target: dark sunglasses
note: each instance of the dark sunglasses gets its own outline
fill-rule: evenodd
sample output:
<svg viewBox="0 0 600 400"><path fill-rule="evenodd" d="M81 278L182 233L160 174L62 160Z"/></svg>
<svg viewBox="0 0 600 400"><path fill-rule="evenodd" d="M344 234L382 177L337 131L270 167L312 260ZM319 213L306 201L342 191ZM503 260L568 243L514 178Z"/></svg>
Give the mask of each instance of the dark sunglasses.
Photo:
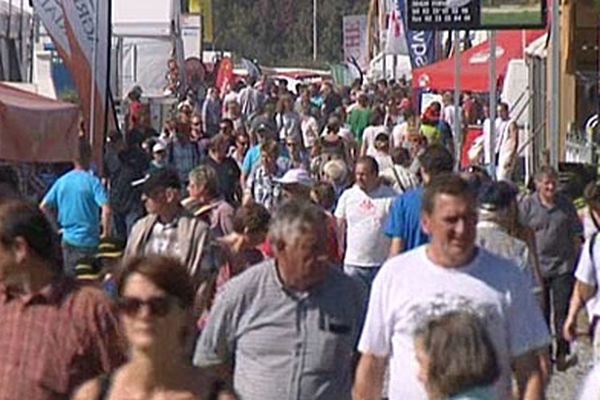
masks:
<svg viewBox="0 0 600 400"><path fill-rule="evenodd" d="M249 142L245 141L237 141L237 144L242 146L246 146L249 145Z"/></svg>
<svg viewBox="0 0 600 400"><path fill-rule="evenodd" d="M172 298L164 296L166 297L154 297L147 300L143 300L131 297L121 297L117 300L117 304L119 311L127 315L132 316L137 315L143 306L147 306L149 311L150 315L157 317L164 317L171 311L173 304Z"/></svg>

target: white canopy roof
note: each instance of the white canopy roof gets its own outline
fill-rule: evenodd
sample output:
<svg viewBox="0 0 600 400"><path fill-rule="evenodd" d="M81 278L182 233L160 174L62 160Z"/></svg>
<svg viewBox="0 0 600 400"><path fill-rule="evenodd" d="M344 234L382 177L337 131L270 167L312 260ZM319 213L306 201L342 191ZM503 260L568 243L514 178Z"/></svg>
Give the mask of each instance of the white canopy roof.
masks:
<svg viewBox="0 0 600 400"><path fill-rule="evenodd" d="M546 58L547 56L547 52L548 34L545 34L529 44L525 50L526 55L531 57L535 57Z"/></svg>
<svg viewBox="0 0 600 400"><path fill-rule="evenodd" d="M112 9L113 35L118 36L141 37L169 37L172 33L172 23L179 14L179 0L113 0Z"/></svg>

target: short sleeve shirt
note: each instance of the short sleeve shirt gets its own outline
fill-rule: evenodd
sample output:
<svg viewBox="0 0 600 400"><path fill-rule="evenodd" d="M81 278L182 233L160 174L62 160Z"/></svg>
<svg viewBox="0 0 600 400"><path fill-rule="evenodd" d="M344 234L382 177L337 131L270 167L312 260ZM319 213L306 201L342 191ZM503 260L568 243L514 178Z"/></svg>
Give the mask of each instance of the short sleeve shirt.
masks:
<svg viewBox="0 0 600 400"><path fill-rule="evenodd" d="M423 187L408 191L399 196L394 200L386 226L385 233L388 237L401 239L404 243L404 249L407 251L429 242L428 235L422 230L421 223L421 212L423 192Z"/></svg>
<svg viewBox="0 0 600 400"><path fill-rule="evenodd" d="M206 326L197 344L193 364L205 366L235 361L234 376L235 389L244 400L349 400L352 381L351 361L362 319L365 294L361 287L337 268L332 268L326 280L307 292L293 292L286 289L279 279L274 260L267 260L261 264L251 267L227 283L217 298Z"/></svg>
<svg viewBox="0 0 600 400"><path fill-rule="evenodd" d="M600 236L596 235L586 240L580 255L578 263L575 272L575 276L577 280L586 284L587 285L598 288L598 282L600 282ZM588 315L591 321L594 316L600 316L600 293L597 291L594 297L587 302Z"/></svg>
<svg viewBox="0 0 600 400"><path fill-rule="evenodd" d="M385 236L384 231L385 223L388 217L392 202L396 194L392 188L382 185L371 193L367 193L356 185L343 192L338 202L335 212L335 217L346 221L346 253L344 263L348 265L363 267L378 267L382 265L389 253L390 239Z"/></svg>
<svg viewBox="0 0 600 400"><path fill-rule="evenodd" d="M525 278L515 265L482 249L478 249L475 257L469 264L459 268L444 268L433 263L428 257L426 251L427 246L422 246L386 262L374 280L365 323L359 343L359 351L381 357L390 356L390 379L389 400L427 400L427 395L423 386L417 379L418 367L414 350L414 331L430 318L457 310L471 312L479 316L487 329L497 354L501 375L494 388L498 399L510 398L511 388L510 359L547 346L550 339L545 321Z"/></svg>
<svg viewBox="0 0 600 400"><path fill-rule="evenodd" d="M519 216L523 224L534 230L542 275L546 278L572 272L575 264L577 255L575 251L574 241L576 237L583 235L583 228L574 206L567 198L561 195L557 195L554 208L547 208L542 204L537 193L524 198L519 205Z"/></svg>
<svg viewBox="0 0 600 400"><path fill-rule="evenodd" d="M72 246L87 247L95 247L99 244L100 228L100 207L108 203L108 197L105 189L99 179L88 171L72 170L58 179L45 196L42 203L56 209L58 214L58 222L63 230L63 240Z"/></svg>

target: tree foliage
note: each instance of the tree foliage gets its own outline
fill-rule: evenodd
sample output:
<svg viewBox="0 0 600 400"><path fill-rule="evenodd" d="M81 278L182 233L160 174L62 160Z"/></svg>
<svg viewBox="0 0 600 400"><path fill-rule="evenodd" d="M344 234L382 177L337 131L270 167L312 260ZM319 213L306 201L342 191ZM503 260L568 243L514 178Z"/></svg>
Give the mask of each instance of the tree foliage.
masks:
<svg viewBox="0 0 600 400"><path fill-rule="evenodd" d="M313 0L215 0L213 4L215 28L215 49L231 51L236 55L254 59L265 65L323 66L328 63L342 61L342 19L343 15L367 14L368 0L317 0L318 54L317 63L312 62Z"/></svg>

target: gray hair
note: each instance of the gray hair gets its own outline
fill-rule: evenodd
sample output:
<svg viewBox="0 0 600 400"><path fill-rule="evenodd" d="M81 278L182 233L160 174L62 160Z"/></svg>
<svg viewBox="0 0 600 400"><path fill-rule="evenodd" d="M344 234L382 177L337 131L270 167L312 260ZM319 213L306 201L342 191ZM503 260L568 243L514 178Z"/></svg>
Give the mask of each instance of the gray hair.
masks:
<svg viewBox="0 0 600 400"><path fill-rule="evenodd" d="M325 230L326 215L319 207L308 201L291 200L284 203L277 210L272 220L269 231L269 239L277 248L279 244L293 242L299 235L311 230Z"/></svg>
<svg viewBox="0 0 600 400"><path fill-rule="evenodd" d="M545 166L540 167L538 171L535 172L534 179L537 183L541 181L545 178L552 178L558 181L559 175L556 169L551 166L547 165L543 165Z"/></svg>
<svg viewBox="0 0 600 400"><path fill-rule="evenodd" d="M206 190L213 196L219 196L218 181L216 172L213 168L207 165L202 165L193 169L189 174L189 180L198 186L202 187Z"/></svg>

